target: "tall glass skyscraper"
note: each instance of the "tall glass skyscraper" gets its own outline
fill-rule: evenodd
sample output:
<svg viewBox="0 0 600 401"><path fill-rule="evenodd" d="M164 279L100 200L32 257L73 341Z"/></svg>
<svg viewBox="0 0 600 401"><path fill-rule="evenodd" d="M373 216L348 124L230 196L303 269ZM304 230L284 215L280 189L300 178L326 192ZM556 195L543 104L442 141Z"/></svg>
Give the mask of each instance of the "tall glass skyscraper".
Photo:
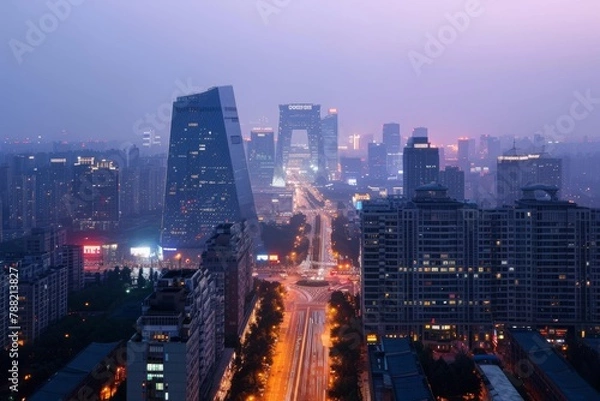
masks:
<svg viewBox="0 0 600 401"><path fill-rule="evenodd" d="M383 125L382 138L387 150L387 170L389 175L394 176L398 176L399 172L402 168L401 159L402 150L401 146L400 125L397 123L387 123Z"/></svg>
<svg viewBox="0 0 600 401"><path fill-rule="evenodd" d="M427 128L423 127L418 127L413 130L413 135L409 140L404 150L403 159L403 168L404 198L411 199L415 196L417 187L439 181L439 161L440 159L438 149L434 147L429 143L427 135Z"/></svg>
<svg viewBox="0 0 600 401"><path fill-rule="evenodd" d="M170 136L167 177L161 239L163 251L172 251L178 248L200 248L215 226L222 223L246 220L253 222L257 219L246 162L244 148L233 90L231 86L212 88L202 93L180 97L174 102Z"/></svg>
<svg viewBox="0 0 600 401"><path fill-rule="evenodd" d="M337 109L328 109L328 113L321 121L321 132L323 140L323 148L325 160L325 167L327 171L328 180L335 180L339 179L338 162L338 116Z"/></svg>
<svg viewBox="0 0 600 401"><path fill-rule="evenodd" d="M254 191L258 188L267 188L271 186L273 179L275 163L275 148L274 133L272 128L253 128L251 132L251 140L248 146L248 166L250 170L250 177Z"/></svg>

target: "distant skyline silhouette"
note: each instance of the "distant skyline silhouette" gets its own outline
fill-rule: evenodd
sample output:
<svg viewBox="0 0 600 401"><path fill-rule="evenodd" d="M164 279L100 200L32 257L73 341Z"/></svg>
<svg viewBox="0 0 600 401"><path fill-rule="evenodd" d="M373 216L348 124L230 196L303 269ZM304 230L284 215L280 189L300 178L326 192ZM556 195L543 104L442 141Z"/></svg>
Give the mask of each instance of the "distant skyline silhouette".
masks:
<svg viewBox="0 0 600 401"><path fill-rule="evenodd" d="M415 126L427 126L433 143L450 143L460 136L478 137L482 134L530 136L569 113L577 93L591 92L592 110L561 137L582 138L600 134L600 28L597 23L600 5L596 0L465 1L443 0L426 2L381 0L376 5L357 0L291 0L287 2L222 0L215 2L183 0L173 3L155 1L99 2L80 0L57 0L30 2L14 0L0 3L2 52L0 58L3 117L0 121L0 138L43 137L47 141L58 139L64 129L72 140L100 139L136 141L142 121L168 138L168 113L174 94L182 95L220 85L234 85L243 135L247 136L254 125L278 126L278 104L308 102L339 109L340 144L351 134L372 134L380 141L382 124L399 121L403 138L409 136Z"/></svg>

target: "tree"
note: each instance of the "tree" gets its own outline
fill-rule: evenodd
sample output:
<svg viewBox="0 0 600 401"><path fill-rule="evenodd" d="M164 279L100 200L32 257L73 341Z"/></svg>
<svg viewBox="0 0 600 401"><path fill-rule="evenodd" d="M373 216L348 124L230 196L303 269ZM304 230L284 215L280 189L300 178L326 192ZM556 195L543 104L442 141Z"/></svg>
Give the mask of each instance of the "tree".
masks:
<svg viewBox="0 0 600 401"><path fill-rule="evenodd" d="M143 275L143 269L139 267L139 271L137 280L137 284L138 288L144 288L146 285L146 280Z"/></svg>
<svg viewBox="0 0 600 401"><path fill-rule="evenodd" d="M120 274L120 278L124 283L131 284L132 282L132 278L131 276L132 272L130 268L126 266L124 266Z"/></svg>

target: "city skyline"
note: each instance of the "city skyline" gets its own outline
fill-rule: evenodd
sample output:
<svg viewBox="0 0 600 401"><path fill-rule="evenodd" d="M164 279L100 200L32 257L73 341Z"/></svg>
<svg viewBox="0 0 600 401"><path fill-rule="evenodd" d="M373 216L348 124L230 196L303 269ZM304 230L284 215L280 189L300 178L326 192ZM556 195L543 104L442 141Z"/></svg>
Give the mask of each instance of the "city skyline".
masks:
<svg viewBox="0 0 600 401"><path fill-rule="evenodd" d="M0 122L0 137L64 139L116 138L132 141L152 127L163 136L168 133L168 105L175 97L201 91L216 84L231 84L236 87L240 105L242 130L246 136L254 125L277 125L277 104L292 102L314 102L339 109L341 138L357 133L380 135L381 123L398 120L404 127L427 126L435 144L460 136L477 137L482 134L523 136L545 131L545 125L565 124L564 129L554 131L558 139L593 137L600 117L597 111L600 85L596 72L600 61L592 50L600 44L600 35L592 20L598 6L590 0L567 5L564 1L536 2L529 7L488 1L438 1L435 13L427 5L386 2L384 7L366 8L355 0L341 7L333 2L289 2L275 6L267 0L242 4L230 0L212 4L187 4L179 10L157 3L140 8L134 3L107 6L72 0L55 1L69 6L60 11L41 3L4 2L1 13L12 16L0 31L0 37L6 44L1 62L5 73L2 78L9 102L7 112L12 118ZM204 37L214 31L215 22L236 26L239 35L224 35L192 45L188 38L173 46L161 46L180 37ZM588 109L578 107L576 124L560 120L580 98L588 98ZM36 108L45 123L43 128L21 111ZM185 59L176 55L185 45L189 50ZM41 21L49 26L35 37ZM162 59L177 59L181 62L168 65ZM140 22L131 25L133 11ZM511 33L502 29L510 21ZM436 52L434 41L442 44ZM541 9L545 18L537 18ZM313 29L305 31L308 22Z"/></svg>
<svg viewBox="0 0 600 401"><path fill-rule="evenodd" d="M480 0L379 1L273 0L198 2L47 0L32 2L0 1L1 82L5 118L0 119L0 312L0 368L9 374L0 388L1 397L37 400L60 399L227 401L250 400L322 401L467 400L600 400L600 176L595 171L600 160L600 3L596 0L531 0L527 2Z"/></svg>

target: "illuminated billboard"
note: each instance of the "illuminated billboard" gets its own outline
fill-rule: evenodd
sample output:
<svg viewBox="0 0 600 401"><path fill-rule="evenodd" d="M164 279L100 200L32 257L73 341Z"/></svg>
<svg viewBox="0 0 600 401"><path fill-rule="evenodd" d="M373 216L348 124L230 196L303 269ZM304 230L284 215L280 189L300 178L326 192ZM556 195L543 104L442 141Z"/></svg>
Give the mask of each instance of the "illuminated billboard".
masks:
<svg viewBox="0 0 600 401"><path fill-rule="evenodd" d="M151 255L151 248L149 247L132 247L131 249L130 247L130 252L131 256L145 258L149 258Z"/></svg>
<svg viewBox="0 0 600 401"><path fill-rule="evenodd" d="M84 245L83 247L83 251L84 255L95 255L100 256L101 254L101 246L99 245Z"/></svg>

